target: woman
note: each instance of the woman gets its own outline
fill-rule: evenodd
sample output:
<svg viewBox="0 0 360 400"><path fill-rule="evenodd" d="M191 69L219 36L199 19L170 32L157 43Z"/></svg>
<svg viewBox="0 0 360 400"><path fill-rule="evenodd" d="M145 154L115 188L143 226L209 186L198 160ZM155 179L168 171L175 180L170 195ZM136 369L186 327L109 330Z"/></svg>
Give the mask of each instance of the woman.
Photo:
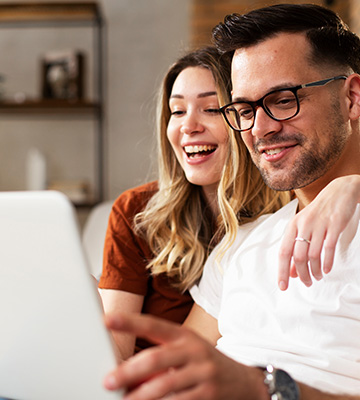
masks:
<svg viewBox="0 0 360 400"><path fill-rule="evenodd" d="M110 217L105 243L103 271L99 285L101 292L105 312L149 313L172 321L183 323L193 303L187 290L200 279L205 260L212 249L227 232L230 242L234 238L238 225L252 220L265 213L273 212L288 201L288 194L276 193L266 187L251 160L239 136L229 131L219 111L220 106L230 101L230 60L220 56L214 48L208 47L188 54L178 60L169 70L164 79L159 104L158 154L158 180L125 192L115 201ZM118 334L114 337L118 347L120 359L127 359L135 350L135 337ZM148 346L146 342L136 341L136 351Z"/></svg>

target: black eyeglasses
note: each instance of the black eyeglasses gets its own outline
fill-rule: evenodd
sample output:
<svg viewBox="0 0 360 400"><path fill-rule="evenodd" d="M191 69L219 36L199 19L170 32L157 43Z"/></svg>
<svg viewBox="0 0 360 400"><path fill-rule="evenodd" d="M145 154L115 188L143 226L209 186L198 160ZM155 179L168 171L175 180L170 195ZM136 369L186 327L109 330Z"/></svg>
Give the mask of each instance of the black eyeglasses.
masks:
<svg viewBox="0 0 360 400"><path fill-rule="evenodd" d="M231 128L239 132L250 130L254 125L257 107L262 107L267 115L274 120L279 121L289 120L297 115L300 109L300 105L297 93L299 89L310 87L318 87L323 86L331 82L342 79L347 79L347 77L343 75L339 75L334 77L309 83L287 88L274 90L266 94L258 100L253 102L233 102L220 108L220 111Z"/></svg>

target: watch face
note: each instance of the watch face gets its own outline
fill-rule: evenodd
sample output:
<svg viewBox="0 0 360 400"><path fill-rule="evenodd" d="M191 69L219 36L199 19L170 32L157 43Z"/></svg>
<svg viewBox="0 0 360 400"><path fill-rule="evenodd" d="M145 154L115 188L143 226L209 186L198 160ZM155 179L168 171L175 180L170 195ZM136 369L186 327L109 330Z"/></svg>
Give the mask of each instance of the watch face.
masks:
<svg viewBox="0 0 360 400"><path fill-rule="evenodd" d="M299 400L299 391L297 383L295 382L287 372L278 369L274 369L275 381L275 392L278 396L278 400Z"/></svg>

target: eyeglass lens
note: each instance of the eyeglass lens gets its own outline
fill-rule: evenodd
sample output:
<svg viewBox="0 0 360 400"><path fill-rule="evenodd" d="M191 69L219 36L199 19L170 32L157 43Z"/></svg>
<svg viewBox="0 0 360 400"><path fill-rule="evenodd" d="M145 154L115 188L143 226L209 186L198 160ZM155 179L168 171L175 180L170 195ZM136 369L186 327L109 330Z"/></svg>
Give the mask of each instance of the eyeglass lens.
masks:
<svg viewBox="0 0 360 400"><path fill-rule="evenodd" d="M258 104L254 105L250 103L235 103L226 108L225 112L228 121L234 130L247 130L252 128L254 121L255 114L257 106L261 106L269 116L277 120L285 120L294 116L298 111L298 102L295 93L289 90L281 90L269 94L262 99Z"/></svg>

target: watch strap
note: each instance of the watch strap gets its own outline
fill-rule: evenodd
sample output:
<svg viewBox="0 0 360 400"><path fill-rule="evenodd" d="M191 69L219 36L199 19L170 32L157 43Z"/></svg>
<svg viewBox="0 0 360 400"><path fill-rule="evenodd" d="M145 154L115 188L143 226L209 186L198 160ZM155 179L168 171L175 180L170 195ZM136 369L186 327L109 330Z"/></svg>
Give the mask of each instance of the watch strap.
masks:
<svg viewBox="0 0 360 400"><path fill-rule="evenodd" d="M283 370L275 368L273 365L269 364L265 367L258 367L263 370L264 376L264 384L267 386L269 395L271 400L299 400L300 396L299 387L295 381L288 373Z"/></svg>

